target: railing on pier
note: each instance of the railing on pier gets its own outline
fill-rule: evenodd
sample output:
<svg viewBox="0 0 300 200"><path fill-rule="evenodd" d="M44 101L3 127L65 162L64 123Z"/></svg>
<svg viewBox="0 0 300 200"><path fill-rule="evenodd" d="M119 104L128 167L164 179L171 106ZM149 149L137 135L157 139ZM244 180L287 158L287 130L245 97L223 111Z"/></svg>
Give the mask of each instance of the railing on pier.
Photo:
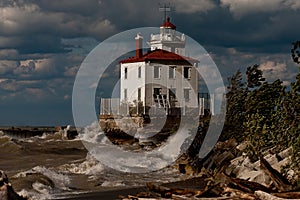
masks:
<svg viewBox="0 0 300 200"><path fill-rule="evenodd" d="M142 115L149 114L149 109L154 107L154 112L157 110L165 109L165 115L178 115L179 112L180 114L182 109L182 114L185 115L186 107L184 104L181 109L180 107L172 107L168 101L162 97L157 97L153 103L153 107L144 107L142 102L136 101L133 103L125 102L121 102L119 98L101 98L100 107L100 115L105 116L105 115L110 116L115 115L119 116L123 116ZM210 95L207 93L199 93L198 98L198 107L200 116L204 116L207 111L214 115L214 95Z"/></svg>
<svg viewBox="0 0 300 200"><path fill-rule="evenodd" d="M117 115L121 114L120 111L121 111L120 106L120 99L118 98L101 98L100 105L100 115Z"/></svg>

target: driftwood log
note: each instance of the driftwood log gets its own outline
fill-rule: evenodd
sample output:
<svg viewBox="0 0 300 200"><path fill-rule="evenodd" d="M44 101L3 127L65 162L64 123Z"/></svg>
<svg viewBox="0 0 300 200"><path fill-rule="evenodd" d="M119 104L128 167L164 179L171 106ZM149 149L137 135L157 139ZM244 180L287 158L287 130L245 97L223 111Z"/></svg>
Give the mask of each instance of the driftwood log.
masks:
<svg viewBox="0 0 300 200"><path fill-rule="evenodd" d="M187 189L175 188L170 188L162 186L152 183L147 183L147 187L149 191L152 191L160 194L162 196L160 197L169 198L173 196L171 195L190 195L199 197L205 194L210 188L209 184L202 190Z"/></svg>
<svg viewBox="0 0 300 200"><path fill-rule="evenodd" d="M256 197L261 200L288 200L286 199L295 200L299 200L298 198L292 199L290 197L288 198L284 198L278 197L268 193L261 191L256 191L255 194Z"/></svg>
<svg viewBox="0 0 300 200"><path fill-rule="evenodd" d="M282 198L293 199L300 199L300 192L299 192L293 191L295 192L286 192L276 193L272 193L272 195Z"/></svg>
<svg viewBox="0 0 300 200"><path fill-rule="evenodd" d="M259 183L246 180L237 178L233 178L224 173L221 173L225 176L229 178L228 179L231 181L228 183L228 185L243 191L243 192L250 193L254 194L255 191L260 190L267 192L272 192L272 190Z"/></svg>
<svg viewBox="0 0 300 200"><path fill-rule="evenodd" d="M222 195L226 196L230 196L231 199L235 198L239 199L250 200L254 200L257 198L253 195L255 194L246 193L240 190L231 188L229 187L224 187L224 191L223 191Z"/></svg>
<svg viewBox="0 0 300 200"><path fill-rule="evenodd" d="M228 199L235 200L233 199L258 200L284 200L289 199L300 200L300 191L292 191L292 186L285 177L272 167L266 159L259 155L260 162L260 166L264 173L270 177L273 183L272 187L267 187L259 183L237 178L234 178L221 171L215 174L208 174L208 176L202 178L206 181L203 186L203 182L195 182L191 179L187 180L197 184L193 189L186 189L184 184L180 183L176 183L174 187L170 186L166 187L155 183L148 183L147 186L150 194L155 194L157 195L148 196L141 199L139 195L133 196L128 196L128 199L146 200L147 199L162 199L166 198L178 200L188 199L207 200L213 199L215 200ZM225 154L218 154L218 156L211 155L210 161L217 161L222 162L227 159L215 159L218 158L225 157ZM197 188L198 185L200 189Z"/></svg>
<svg viewBox="0 0 300 200"><path fill-rule="evenodd" d="M278 171L273 168L272 167L261 155L260 158L260 162L261 168L264 172L266 174L270 177L274 184L277 189L281 192L289 191L292 190L292 186L291 185L285 177L281 175Z"/></svg>

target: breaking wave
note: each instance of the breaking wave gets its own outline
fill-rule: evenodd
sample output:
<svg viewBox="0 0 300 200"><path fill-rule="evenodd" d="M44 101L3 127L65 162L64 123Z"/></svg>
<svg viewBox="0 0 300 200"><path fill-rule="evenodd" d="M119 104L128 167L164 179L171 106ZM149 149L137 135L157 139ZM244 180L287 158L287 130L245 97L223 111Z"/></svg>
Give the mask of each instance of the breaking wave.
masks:
<svg viewBox="0 0 300 200"><path fill-rule="evenodd" d="M18 151L22 149L22 146L18 145L12 138L6 135L1 131L0 132L0 145L1 153L10 153Z"/></svg>
<svg viewBox="0 0 300 200"><path fill-rule="evenodd" d="M78 163L66 164L59 167L60 170L66 173L80 174L89 175L95 175L100 173L104 170L104 166L96 159L91 155L88 153L84 162L80 163Z"/></svg>
<svg viewBox="0 0 300 200"><path fill-rule="evenodd" d="M35 200L39 199L40 200L51 199L53 195L57 193L58 192L64 191L68 191L70 190L69 185L70 187L70 178L66 175L47 168L43 166L37 166L29 170L22 172L19 173L12 177L14 179L18 179L19 181L27 184L18 194L28 198L31 200Z"/></svg>
<svg viewBox="0 0 300 200"><path fill-rule="evenodd" d="M80 132L79 133L78 138L83 141L95 144L95 143L100 144L111 144L111 143L107 137L105 136L104 132L99 129L99 126L97 122L95 122L90 125L91 126L87 126Z"/></svg>

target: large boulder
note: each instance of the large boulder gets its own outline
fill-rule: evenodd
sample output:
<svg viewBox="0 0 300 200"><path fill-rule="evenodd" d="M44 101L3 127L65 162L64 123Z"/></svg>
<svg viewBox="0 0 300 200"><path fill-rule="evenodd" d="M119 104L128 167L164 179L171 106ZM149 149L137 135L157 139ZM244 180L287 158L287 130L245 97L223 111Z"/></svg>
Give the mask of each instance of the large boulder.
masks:
<svg viewBox="0 0 300 200"><path fill-rule="evenodd" d="M252 162L251 161L248 156L244 155L241 156L236 158L230 161L230 164L226 170L226 173L230 175L238 178L256 182L268 187L272 184L271 178L267 175L263 171L260 166L260 161ZM275 170L280 171L282 167L286 165L289 161L291 148L289 148L277 154L273 154L269 153L264 156L264 158Z"/></svg>

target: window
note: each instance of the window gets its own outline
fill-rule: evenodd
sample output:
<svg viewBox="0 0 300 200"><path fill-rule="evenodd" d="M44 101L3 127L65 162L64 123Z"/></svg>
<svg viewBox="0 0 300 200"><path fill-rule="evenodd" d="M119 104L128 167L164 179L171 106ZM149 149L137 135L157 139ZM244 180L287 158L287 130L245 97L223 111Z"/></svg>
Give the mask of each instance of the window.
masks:
<svg viewBox="0 0 300 200"><path fill-rule="evenodd" d="M190 79L191 77L191 67L184 67L184 78Z"/></svg>
<svg viewBox="0 0 300 200"><path fill-rule="evenodd" d="M190 100L190 89L184 89L184 96L185 102L189 102Z"/></svg>
<svg viewBox="0 0 300 200"><path fill-rule="evenodd" d="M169 77L170 79L174 79L175 77L175 67L173 66L169 66Z"/></svg>
<svg viewBox="0 0 300 200"><path fill-rule="evenodd" d="M161 94L161 88L153 88L153 95L156 95L154 96L159 95Z"/></svg>
<svg viewBox="0 0 300 200"><path fill-rule="evenodd" d="M124 89L124 99L127 100L127 89Z"/></svg>
<svg viewBox="0 0 300 200"><path fill-rule="evenodd" d="M124 79L127 79L128 73L128 68L126 66L124 69Z"/></svg>
<svg viewBox="0 0 300 200"><path fill-rule="evenodd" d="M141 101L141 88L138 88L138 101Z"/></svg>
<svg viewBox="0 0 300 200"><path fill-rule="evenodd" d="M138 69L138 78L141 78L141 66L139 66Z"/></svg>
<svg viewBox="0 0 300 200"><path fill-rule="evenodd" d="M158 78L156 79L160 78L160 67L158 66L154 66L154 78Z"/></svg>

